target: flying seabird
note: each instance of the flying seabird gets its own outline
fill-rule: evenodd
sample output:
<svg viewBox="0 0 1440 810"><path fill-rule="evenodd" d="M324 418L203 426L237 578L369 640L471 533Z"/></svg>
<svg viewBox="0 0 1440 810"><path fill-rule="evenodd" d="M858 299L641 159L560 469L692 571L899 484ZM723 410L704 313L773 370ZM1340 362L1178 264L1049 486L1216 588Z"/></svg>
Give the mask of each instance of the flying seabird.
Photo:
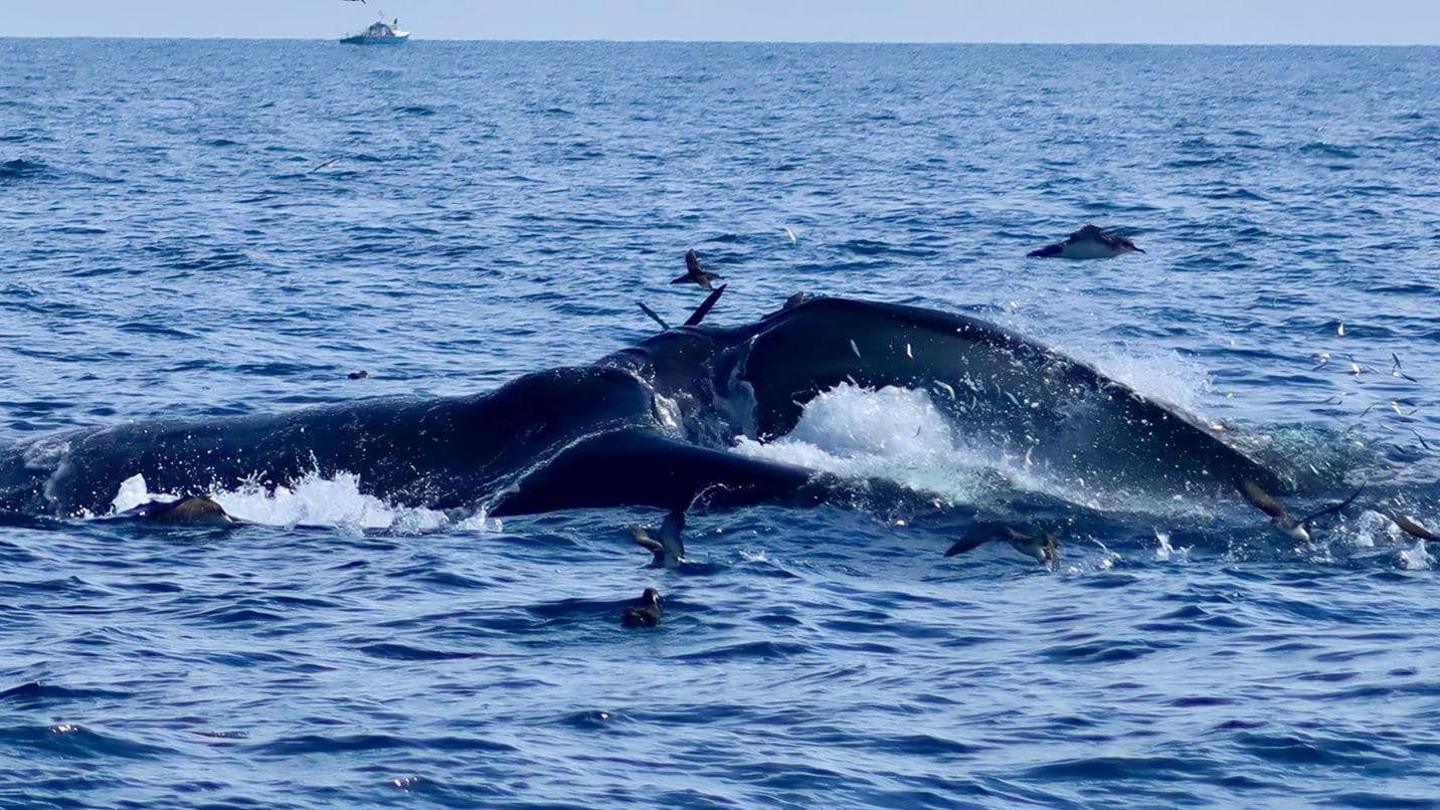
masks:
<svg viewBox="0 0 1440 810"><path fill-rule="evenodd" d="M1146 252L1139 248L1128 238L1109 233L1094 225L1086 225L1072 234L1064 241L1028 253L1026 257L1037 258L1091 259L1110 258L1131 252Z"/></svg>
<svg viewBox="0 0 1440 810"><path fill-rule="evenodd" d="M707 290L713 290L713 281L721 277L720 275L706 270L701 266L697 253L694 249L689 249L685 256L687 270L686 274L672 280L671 284L680 284L693 283Z"/></svg>

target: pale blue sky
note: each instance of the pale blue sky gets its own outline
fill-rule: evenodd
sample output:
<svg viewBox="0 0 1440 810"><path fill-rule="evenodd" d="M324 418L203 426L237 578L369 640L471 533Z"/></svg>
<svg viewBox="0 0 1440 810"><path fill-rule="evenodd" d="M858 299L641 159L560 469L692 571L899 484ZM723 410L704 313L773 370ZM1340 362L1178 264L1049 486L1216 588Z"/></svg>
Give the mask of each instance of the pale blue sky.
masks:
<svg viewBox="0 0 1440 810"><path fill-rule="evenodd" d="M0 35L39 36L216 36L330 38L368 23L381 11L396 17L420 39L534 39L862 41L1440 44L1440 0L1009 0L368 0L367 5L341 0L0 0Z"/></svg>

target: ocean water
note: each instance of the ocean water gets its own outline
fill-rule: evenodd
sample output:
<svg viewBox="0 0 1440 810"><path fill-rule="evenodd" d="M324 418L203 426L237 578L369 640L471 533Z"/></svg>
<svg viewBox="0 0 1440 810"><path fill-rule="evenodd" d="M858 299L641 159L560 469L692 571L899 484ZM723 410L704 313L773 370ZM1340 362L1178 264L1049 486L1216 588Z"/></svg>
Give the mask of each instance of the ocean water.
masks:
<svg viewBox="0 0 1440 810"><path fill-rule="evenodd" d="M445 395L485 391L528 371L591 360L654 333L636 299L679 321L699 296L669 283L692 246L732 285L711 320L743 323L800 289L966 311L1029 334L1252 441L1323 496L1366 488L1355 506L1300 549L1244 507L1170 499L1077 500L1102 517L1066 538L1053 572L1000 546L945 560L956 530L948 511L765 507L691 514L688 570L646 571L629 529L659 517L643 510L464 518L383 502L347 475L216 493L230 511L257 523L228 531L71 519L0 526L0 805L8 807L877 807L1440 806L1440 590L1429 554L1364 503L1382 498L1434 526L1440 513L1440 52L1435 49L433 43L364 50L331 42L0 40L0 442L153 417L264 413L389 394ZM813 402L791 437L735 450L942 493L956 508L996 493L921 393L840 388ZM1041 262L1022 257L1087 222L1125 230L1148 252L1105 262ZM664 593L665 622L655 631L622 631L618 613L648 585Z"/></svg>

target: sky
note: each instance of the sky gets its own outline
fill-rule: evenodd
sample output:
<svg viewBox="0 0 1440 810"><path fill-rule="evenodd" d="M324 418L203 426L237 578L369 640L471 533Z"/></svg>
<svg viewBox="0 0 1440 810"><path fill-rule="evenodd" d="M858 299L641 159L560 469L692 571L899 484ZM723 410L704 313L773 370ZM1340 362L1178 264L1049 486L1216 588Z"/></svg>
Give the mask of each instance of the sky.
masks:
<svg viewBox="0 0 1440 810"><path fill-rule="evenodd" d="M149 36L162 37L331 38L363 27L384 11L388 18L397 16L416 39L544 39L813 41L1383 44L1440 44L1440 0L366 0L365 4L343 0L0 0L1 36Z"/></svg>

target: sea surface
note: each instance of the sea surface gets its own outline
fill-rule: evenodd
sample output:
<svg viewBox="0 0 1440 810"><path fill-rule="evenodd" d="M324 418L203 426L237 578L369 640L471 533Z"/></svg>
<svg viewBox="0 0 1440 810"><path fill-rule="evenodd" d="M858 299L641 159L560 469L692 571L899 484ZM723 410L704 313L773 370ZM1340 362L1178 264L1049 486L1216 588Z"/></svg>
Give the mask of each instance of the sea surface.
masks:
<svg viewBox="0 0 1440 810"><path fill-rule="evenodd" d="M257 524L227 531L70 519L0 528L0 807L1159 807L1440 807L1440 577L1427 553L1365 502L1383 499L1435 527L1440 511L1440 49L1385 48L449 43L365 49L318 41L0 40L0 443L159 416L267 413L370 396L480 393L528 371L588 361L654 333L636 300L679 322L700 294L670 283L690 246L732 286L710 320L750 321L801 289L973 313L1023 332L1265 447L1323 498L1365 489L1303 549L1242 504L1147 501L1066 535L1055 571L997 545L946 560L950 521L849 505L694 512L689 525L690 570L648 571L629 530L659 519L644 509L466 520L382 502L347 475L216 495ZM975 475L932 439L944 429L920 392L841 389L814 402L791 437L746 451L936 491L962 511ZM1127 232L1146 252L1099 263L1026 260L1024 254L1090 222ZM664 594L664 623L653 631L622 631L617 616L648 585Z"/></svg>

